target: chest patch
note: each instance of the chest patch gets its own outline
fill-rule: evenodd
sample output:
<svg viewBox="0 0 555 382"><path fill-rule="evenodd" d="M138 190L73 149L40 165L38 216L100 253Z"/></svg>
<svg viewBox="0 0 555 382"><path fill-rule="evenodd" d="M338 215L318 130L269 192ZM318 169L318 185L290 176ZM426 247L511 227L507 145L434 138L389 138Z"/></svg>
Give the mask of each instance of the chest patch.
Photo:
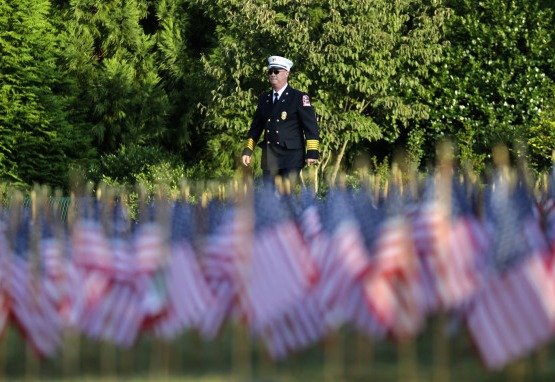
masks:
<svg viewBox="0 0 555 382"><path fill-rule="evenodd" d="M310 99L308 95L303 95L302 100L302 106L305 107L309 107L311 106Z"/></svg>

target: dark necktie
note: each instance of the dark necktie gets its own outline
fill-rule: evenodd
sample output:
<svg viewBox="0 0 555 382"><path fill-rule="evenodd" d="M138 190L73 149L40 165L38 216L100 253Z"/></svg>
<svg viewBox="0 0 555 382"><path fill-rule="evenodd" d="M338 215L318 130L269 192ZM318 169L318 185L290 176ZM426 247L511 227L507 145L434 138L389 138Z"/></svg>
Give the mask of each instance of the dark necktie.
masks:
<svg viewBox="0 0 555 382"><path fill-rule="evenodd" d="M278 93L276 93L278 92L274 93L274 102L273 102L274 104L278 102Z"/></svg>

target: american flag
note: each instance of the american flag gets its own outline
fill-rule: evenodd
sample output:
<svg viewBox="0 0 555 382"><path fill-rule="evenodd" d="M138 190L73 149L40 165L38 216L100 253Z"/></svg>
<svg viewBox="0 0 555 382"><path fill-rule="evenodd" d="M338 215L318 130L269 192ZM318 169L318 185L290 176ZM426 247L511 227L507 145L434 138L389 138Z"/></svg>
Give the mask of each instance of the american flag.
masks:
<svg viewBox="0 0 555 382"><path fill-rule="evenodd" d="M326 262L325 254L330 243L329 235L324 230L322 219L322 203L308 190L304 190L301 195L299 202L298 212L296 216L300 230L309 249L309 255L316 265L320 273Z"/></svg>
<svg viewBox="0 0 555 382"><path fill-rule="evenodd" d="M216 301L205 279L197 260L193 247L186 241L180 241L173 244L171 263L168 268L167 283L169 303L165 314L153 325L153 331L155 335L166 340L171 340L184 330L199 329L205 317L209 315L210 310L215 308Z"/></svg>
<svg viewBox="0 0 555 382"><path fill-rule="evenodd" d="M386 215L386 210L383 203L375 199L371 190L367 189L367 187L363 187L360 191L352 192L352 207L354 215L358 222L362 236L363 236L366 248L370 251L373 247L378 237L379 231L379 227Z"/></svg>
<svg viewBox="0 0 555 382"><path fill-rule="evenodd" d="M395 338L403 339L414 336L421 327L426 313L426 308L424 292L419 273L417 254L413 243L410 239L411 235L409 226L402 216L388 218L381 228L380 235L373 252L375 259L371 274L365 281L365 289L369 297L372 306L383 325L387 327L390 334Z"/></svg>
<svg viewBox="0 0 555 382"><path fill-rule="evenodd" d="M328 195L325 206L322 210L322 220L325 235L328 237L329 243L322 251L321 277L317 292L320 303L325 312L328 323L335 328L347 323L360 322L356 315L367 313L350 309L353 305L359 304L363 308L368 306L368 301L360 300L361 294L356 292L361 288L361 284L369 272L371 261L368 249L361 231L361 226L353 210L353 203L351 191L338 189Z"/></svg>
<svg viewBox="0 0 555 382"><path fill-rule="evenodd" d="M250 323L255 333L262 336L272 357L280 359L291 353L304 348L322 338L326 328L321 318L321 310L312 292L319 276L317 266L301 228L295 217L296 201L289 197L279 197L266 189L255 194L255 231L253 240L251 260L242 270L246 300L243 305L248 307Z"/></svg>
<svg viewBox="0 0 555 382"><path fill-rule="evenodd" d="M382 324L387 328L389 333L393 338L402 339L414 336L422 327L426 313L425 292L420 272L416 247L412 238L411 226L405 215L406 201L395 186L391 192L386 207L387 215L380 226L378 238L372 251L373 261L370 275L365 279L365 289L371 305Z"/></svg>
<svg viewBox="0 0 555 382"><path fill-rule="evenodd" d="M111 269L113 260L110 245L103 226L99 220L88 219L80 219L75 222L72 231L71 243L72 253L72 257L75 263L82 267L87 267L99 269Z"/></svg>
<svg viewBox="0 0 555 382"><path fill-rule="evenodd" d="M29 262L20 256L14 255L8 269L9 293L11 303L10 308L15 322L38 355L49 357L54 356L62 341L63 324L52 301L45 294L40 279L31 271Z"/></svg>
<svg viewBox="0 0 555 382"><path fill-rule="evenodd" d="M106 268L87 270L87 274L85 286L86 300L86 304L80 317L79 324L82 332L91 338L97 340L104 339L112 341L115 338L109 338L112 332L116 331L116 325L124 321L124 316L116 318L115 312L122 308L126 303L134 297L132 293L130 274L127 272L122 273L123 265L123 259L118 257L128 256L129 246L123 239L112 239L109 248L109 255L113 257L111 262L112 268ZM95 280L100 283L101 289L95 289Z"/></svg>
<svg viewBox="0 0 555 382"><path fill-rule="evenodd" d="M163 253L163 246L164 238L160 227L146 219L137 226L133 227L126 206L116 197L113 209L113 219L111 223L113 230L109 238L111 244L113 261L113 268L109 270L111 284L107 296L99 307L104 317L100 322L104 322L103 327L100 332L100 338L123 347L131 347L136 341L146 318L150 318L163 310L164 298L154 291L155 298L148 294L154 290L151 273L166 260ZM152 247L157 247L160 251L157 255L157 250ZM160 259L158 263L154 258Z"/></svg>
<svg viewBox="0 0 555 382"><path fill-rule="evenodd" d="M467 321L472 336L486 365L491 368L500 368L512 360L520 358L536 346L549 340L553 333L553 314L555 306L549 297L553 292L553 277L549 274L547 266L550 256L548 243L542 230L534 199L527 187L524 179L516 177L511 179L498 174L486 198L486 220L491 230L492 240L492 255L486 259L489 266L488 278L480 294L472 305L468 314Z"/></svg>
<svg viewBox="0 0 555 382"><path fill-rule="evenodd" d="M459 309L467 305L481 289L485 277L483 263L486 251L490 248L491 238L487 234L484 224L477 213L476 186L467 179L457 182L454 177L452 184L451 229L449 243L449 257L440 259L440 264L446 285L441 295L443 306L448 309Z"/></svg>
<svg viewBox="0 0 555 382"><path fill-rule="evenodd" d="M496 275L489 278L481 292L470 308L467 314L467 325L471 336L478 349L484 363L488 369L500 369L509 363L522 357L538 346L547 342L552 339L555 320L555 301L552 297L555 292L555 286L553 278L548 272L546 259L540 256L529 256L517 266L510 268L504 275Z"/></svg>
<svg viewBox="0 0 555 382"><path fill-rule="evenodd" d="M451 222L447 238L447 251L437 255L436 270L439 282L438 293L442 308L447 311L456 311L465 307L476 295L482 287L484 276L481 271L479 258L484 256L484 252L487 247L488 238L486 237L479 221L471 216L461 216Z"/></svg>
<svg viewBox="0 0 555 382"><path fill-rule="evenodd" d="M551 252L555 252L555 166L549 174L547 185L547 190L540 195L537 205L541 218L541 223Z"/></svg>
<svg viewBox="0 0 555 382"><path fill-rule="evenodd" d="M12 319L39 355L52 356L60 346L63 326L77 326L85 335L130 348L146 329L159 338L171 340L184 330L197 329L206 339L214 338L226 320L237 318L264 342L272 359L282 359L323 339L329 332L347 324L373 338L389 334L396 339L412 338L421 330L428 314L436 309L463 315L473 341L488 368L500 368L553 338L555 303L550 300L555 288L554 244L555 206L546 194L538 211L535 197L523 177L507 178L497 173L492 185L486 187L482 215L466 204L476 202L463 188L469 186L452 179L450 210L439 202L439 191L429 178L423 199L393 189L378 202L367 189L330 188L325 198L303 190L300 199L294 194L281 195L264 189L257 190L251 199L234 202L213 199L206 206L176 202L171 211L171 229L154 218L158 213L151 204L134 225L119 202L95 206L59 236L56 223L41 216L31 224L29 209L18 210L20 218L8 222L4 213L0 219L0 333ZM112 221L100 220L100 209L111 208ZM17 231L17 235L8 237L8 229ZM38 247L33 239L40 229Z"/></svg>
<svg viewBox="0 0 555 382"><path fill-rule="evenodd" d="M197 214L195 214L195 210L191 204L179 199L173 205L171 209L171 231L170 242L179 242L184 240L192 242L196 234L196 222L198 218Z"/></svg>
<svg viewBox="0 0 555 382"><path fill-rule="evenodd" d="M164 313L168 303L167 276L168 268L171 256L171 248L169 240L169 234L165 235L166 229L161 224L155 221L149 221L138 224L132 238L132 255L129 259L127 266L133 271L133 276L143 280L138 286L144 288L138 292L142 295L141 309L144 313L144 325L149 325Z"/></svg>
<svg viewBox="0 0 555 382"><path fill-rule="evenodd" d="M82 295L75 298L77 308L75 313L77 324L83 333L94 339L111 341L123 347L131 347L136 340L145 317L145 312L142 306L144 294L148 277L137 272L137 263L132 253L132 242L126 215L121 204L117 203L113 207L112 221L106 221L107 227L113 227L109 236L105 228L98 220L86 219L79 222L74 230L74 254L76 261L76 265L84 281Z"/></svg>
<svg viewBox="0 0 555 382"><path fill-rule="evenodd" d="M420 201L418 210L413 219L413 236L419 256L421 268L425 271L424 276L428 310L441 309L445 311L452 311L460 309L472 298L480 287L480 280L478 260L483 254L488 242L480 223L470 209L469 205L463 197L461 186L455 179L449 179L451 186L443 192L451 192L451 204L447 205L441 200L442 196L428 184L428 191L433 195L428 195Z"/></svg>
<svg viewBox="0 0 555 382"><path fill-rule="evenodd" d="M552 252L555 250L555 198L547 197L540 201L538 206L540 211L542 224L545 235Z"/></svg>
<svg viewBox="0 0 555 382"><path fill-rule="evenodd" d="M114 282L102 302L91 313L95 316L91 326L85 326L85 333L89 334L92 338L108 341L125 348L129 348L134 345L138 337L144 316L141 306L141 296L131 283L118 282Z"/></svg>
<svg viewBox="0 0 555 382"><path fill-rule="evenodd" d="M86 310L98 303L105 297L110 286L110 279L107 271L111 269L112 257L111 246L100 222L91 218L80 218L74 222L74 226L71 232L71 256L74 266L73 281L77 281L71 293L71 301L68 317L68 324L75 327L80 326L80 322L88 317Z"/></svg>
<svg viewBox="0 0 555 382"><path fill-rule="evenodd" d="M485 202L486 215L485 220L486 228L493 239L490 254L486 259L492 271L502 273L517 265L529 256L546 254L549 249L549 244L543 230L540 217L536 208L535 201L524 180L517 177L512 181L498 174L493 183L488 189Z"/></svg>
<svg viewBox="0 0 555 382"><path fill-rule="evenodd" d="M198 254L193 245L193 241L195 234L195 211L192 205L183 201L177 201L171 210L171 235L170 239L171 253L166 272L165 282L168 298L168 306L163 316L155 322L152 329L156 336L167 340L171 339L184 330L199 328L203 320L216 301L205 278L198 260Z"/></svg>
<svg viewBox="0 0 555 382"><path fill-rule="evenodd" d="M308 249L297 224L288 213L287 209L273 193L264 189L255 195L255 227L250 260L240 271L245 277L241 280L246 282L245 288L248 298L247 304L251 306L254 327L287 309L288 304L301 298L310 289L317 277L315 265L311 260Z"/></svg>
<svg viewBox="0 0 555 382"><path fill-rule="evenodd" d="M10 310L13 321L39 356L53 356L58 349L61 343L63 324L57 310L56 303L49 294L48 280L41 265L41 254L40 237L44 228L43 221L44 215L41 213L32 217L28 208L20 211L18 222L11 222L16 226L14 251L7 254L6 273L6 286L10 301Z"/></svg>
<svg viewBox="0 0 555 382"><path fill-rule="evenodd" d="M238 291L238 286L235 280L235 262L239 256L236 251L250 244L249 219L235 206L230 206L221 219L221 223L214 231L207 234L199 244L200 250L199 262L208 285L216 303L211 305L204 319L200 324L199 331L206 338L211 339L217 336L223 324L235 310Z"/></svg>
<svg viewBox="0 0 555 382"><path fill-rule="evenodd" d="M54 307L64 325L70 324L69 317L71 309L72 295L79 286L79 281L74 279L75 275L75 270L72 263L66 253L67 247L67 238L65 229L60 226L55 227L58 231L55 237L52 224L59 224L59 222L50 222L42 221L43 233L39 243L39 256L41 273L40 275L45 298L47 298Z"/></svg>
<svg viewBox="0 0 555 382"><path fill-rule="evenodd" d="M441 281L441 275L437 274L438 268L437 260L442 257L446 257L448 238L448 233L450 224L448 215L449 211L439 201L435 185L431 177L428 177L425 187L424 194L419 203L413 204L413 208L406 214L412 227L411 232L418 258L418 265L424 292L426 311L430 313L438 309L440 305Z"/></svg>
<svg viewBox="0 0 555 382"><path fill-rule="evenodd" d="M262 327L259 334L263 339L270 355L273 359L280 360L284 359L294 353L302 350L322 339L329 329L322 319L322 311L317 301L312 294L308 294L307 297L294 304L285 312L281 316L271 320Z"/></svg>
<svg viewBox="0 0 555 382"><path fill-rule="evenodd" d="M234 263L237 249L244 245L249 238L248 228L251 224L250 219L239 213L236 203L228 203L212 198L204 209L201 204L196 207L198 228L192 242L197 250L198 260L211 293L216 302L210 305L204 320L200 323L199 330L204 337L211 339L218 335L223 324L236 311L237 287L234 280Z"/></svg>

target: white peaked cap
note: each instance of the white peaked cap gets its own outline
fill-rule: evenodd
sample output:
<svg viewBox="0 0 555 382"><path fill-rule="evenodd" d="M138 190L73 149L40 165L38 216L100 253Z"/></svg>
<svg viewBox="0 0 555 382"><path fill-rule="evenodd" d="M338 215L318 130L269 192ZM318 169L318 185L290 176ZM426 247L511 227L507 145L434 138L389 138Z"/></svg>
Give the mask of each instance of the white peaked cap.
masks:
<svg viewBox="0 0 555 382"><path fill-rule="evenodd" d="M290 71L290 69L293 65L292 61L286 58L279 56L270 56L268 59L269 64L268 68L272 68L275 67L283 69Z"/></svg>

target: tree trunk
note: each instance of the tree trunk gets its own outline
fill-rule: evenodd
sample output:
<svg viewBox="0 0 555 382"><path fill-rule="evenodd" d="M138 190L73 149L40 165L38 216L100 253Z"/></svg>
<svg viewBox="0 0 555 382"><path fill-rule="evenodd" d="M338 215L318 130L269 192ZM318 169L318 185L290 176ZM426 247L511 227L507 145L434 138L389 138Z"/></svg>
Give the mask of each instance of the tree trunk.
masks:
<svg viewBox="0 0 555 382"><path fill-rule="evenodd" d="M331 153L327 150L321 154L321 158L325 158L325 160L323 161L319 161L317 165L314 177L314 182L315 192L317 193L319 189L319 176L320 172L323 176L325 174L324 173L331 156Z"/></svg>
<svg viewBox="0 0 555 382"><path fill-rule="evenodd" d="M335 184L335 183L340 166L340 164L344 155L346 148L347 145L349 141L347 138L343 143L343 144L339 153L337 157L336 164L335 162L334 168L331 179L331 184Z"/></svg>

